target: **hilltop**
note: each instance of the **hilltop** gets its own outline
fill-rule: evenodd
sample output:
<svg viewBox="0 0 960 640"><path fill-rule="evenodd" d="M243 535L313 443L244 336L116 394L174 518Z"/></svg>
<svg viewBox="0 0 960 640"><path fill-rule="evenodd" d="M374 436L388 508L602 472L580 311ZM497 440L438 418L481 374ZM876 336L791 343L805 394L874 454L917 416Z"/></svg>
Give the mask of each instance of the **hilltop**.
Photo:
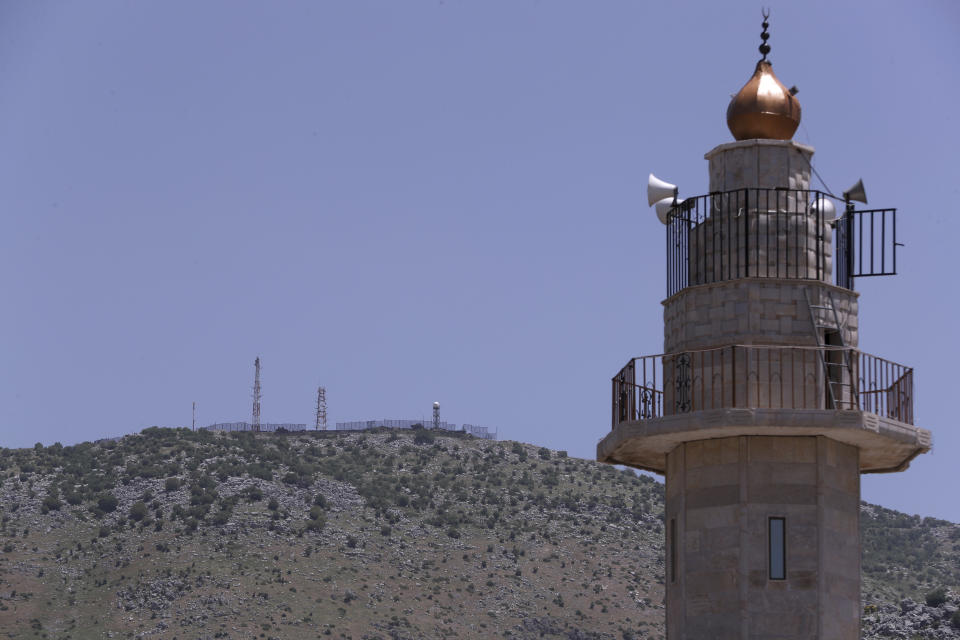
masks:
<svg viewBox="0 0 960 640"><path fill-rule="evenodd" d="M456 433L427 431L307 432L288 434L217 433L153 428L115 441L0 451L0 630L9 637L350 638L590 638L643 639L663 637L663 484L647 477L528 444L482 440ZM862 509L864 637L941 638L960 637L951 623L960 595L960 527L948 522L909 516L865 503Z"/></svg>

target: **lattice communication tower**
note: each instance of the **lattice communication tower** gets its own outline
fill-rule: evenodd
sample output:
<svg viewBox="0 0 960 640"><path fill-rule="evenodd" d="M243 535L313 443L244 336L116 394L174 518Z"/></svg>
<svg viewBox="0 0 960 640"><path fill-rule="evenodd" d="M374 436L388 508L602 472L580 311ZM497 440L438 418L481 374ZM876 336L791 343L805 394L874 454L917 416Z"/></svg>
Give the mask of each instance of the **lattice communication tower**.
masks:
<svg viewBox="0 0 960 640"><path fill-rule="evenodd" d="M251 430L254 432L260 432L260 409L261 393L260 370L260 359L258 356L255 360L255 377L253 393L253 402L252 423Z"/></svg>
<svg viewBox="0 0 960 640"><path fill-rule="evenodd" d="M316 416L316 421L315 430L327 430L327 411L326 392L325 387L320 386L318 389Z"/></svg>

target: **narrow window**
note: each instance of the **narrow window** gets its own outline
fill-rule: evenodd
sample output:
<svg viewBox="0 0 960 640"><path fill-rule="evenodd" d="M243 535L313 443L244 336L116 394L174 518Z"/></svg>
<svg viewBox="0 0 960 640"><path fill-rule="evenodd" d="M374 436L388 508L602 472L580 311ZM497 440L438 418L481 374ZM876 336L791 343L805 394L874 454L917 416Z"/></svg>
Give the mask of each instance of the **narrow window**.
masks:
<svg viewBox="0 0 960 640"><path fill-rule="evenodd" d="M770 517L768 523L769 553L769 576L771 580L782 580L786 579L785 559L786 552L785 543L785 518L781 517Z"/></svg>
<svg viewBox="0 0 960 640"><path fill-rule="evenodd" d="M676 582L676 519L674 518L669 521L669 537L670 559L670 578L671 582Z"/></svg>

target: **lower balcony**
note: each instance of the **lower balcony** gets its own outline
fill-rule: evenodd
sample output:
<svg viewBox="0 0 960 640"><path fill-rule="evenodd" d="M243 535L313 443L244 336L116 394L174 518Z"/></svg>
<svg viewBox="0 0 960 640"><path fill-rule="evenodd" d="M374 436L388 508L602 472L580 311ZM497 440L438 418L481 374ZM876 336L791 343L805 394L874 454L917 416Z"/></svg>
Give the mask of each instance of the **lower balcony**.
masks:
<svg viewBox="0 0 960 640"><path fill-rule="evenodd" d="M666 453L681 442L740 435L822 435L860 447L862 472L896 471L905 468L913 457L930 449L930 432L913 426L913 369L850 348L749 345L736 345L719 348L633 358L612 380L612 432L598 444L598 460L661 472Z"/></svg>
<svg viewBox="0 0 960 640"><path fill-rule="evenodd" d="M764 408L854 410L874 413L913 425L913 369L853 349L838 347L791 347L756 345L735 346L633 358L613 379L613 428L623 421L638 421L697 411L725 408Z"/></svg>

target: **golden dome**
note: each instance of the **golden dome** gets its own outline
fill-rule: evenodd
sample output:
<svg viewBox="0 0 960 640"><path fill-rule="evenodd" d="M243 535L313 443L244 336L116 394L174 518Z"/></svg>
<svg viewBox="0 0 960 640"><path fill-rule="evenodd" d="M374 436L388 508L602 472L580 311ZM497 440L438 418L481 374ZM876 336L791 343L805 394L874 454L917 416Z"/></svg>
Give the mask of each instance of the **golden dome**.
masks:
<svg viewBox="0 0 960 640"><path fill-rule="evenodd" d="M727 111L727 125L736 140L755 139L770 139L789 140L799 126L801 115L801 107L794 95L776 77L769 61L763 59L758 62L754 74L730 102Z"/></svg>

